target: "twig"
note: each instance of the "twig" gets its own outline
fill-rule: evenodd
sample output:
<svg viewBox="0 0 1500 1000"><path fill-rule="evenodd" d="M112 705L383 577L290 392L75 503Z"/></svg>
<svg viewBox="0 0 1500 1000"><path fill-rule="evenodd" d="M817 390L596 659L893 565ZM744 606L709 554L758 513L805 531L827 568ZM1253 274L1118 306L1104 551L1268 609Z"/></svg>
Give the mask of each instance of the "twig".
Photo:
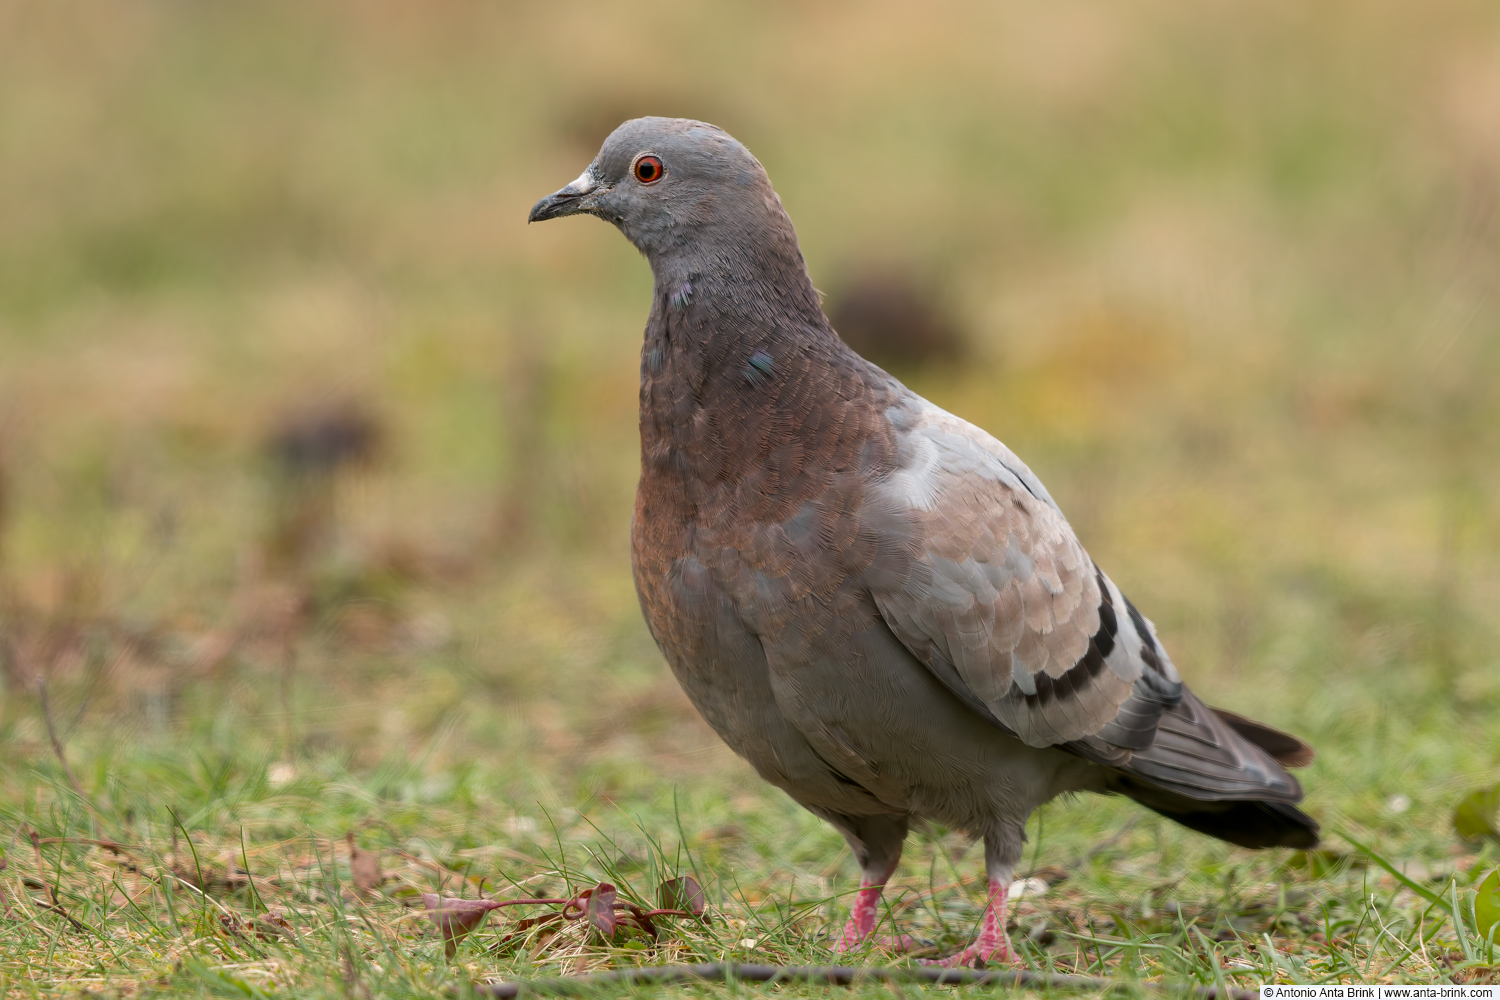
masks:
<svg viewBox="0 0 1500 1000"><path fill-rule="evenodd" d="M79 799L99 823L103 826L103 816L84 792L66 757L65 749L56 729L48 697L45 677L39 671L36 680L40 706L53 751L60 763L68 782Z"/></svg>
<svg viewBox="0 0 1500 1000"><path fill-rule="evenodd" d="M52 748L60 763L70 784L80 798L84 798L81 786L68 761L54 722L47 693L47 686L45 678L39 676L37 680L38 697Z"/></svg>
<svg viewBox="0 0 1500 1000"><path fill-rule="evenodd" d="M81 933L88 933L88 928L59 905L48 903L44 901L38 904L41 908L54 913L66 919L75 931Z"/></svg>
<svg viewBox="0 0 1500 1000"><path fill-rule="evenodd" d="M42 884L48 892L52 900L52 904L44 903L39 904L44 908L61 916L67 920L76 932L87 933L88 927L75 918L62 906L58 892L52 884L46 881L46 867L44 858L41 851L41 841L38 834L34 829L29 829L29 838L33 846L36 858L38 873L41 878Z"/></svg>
<svg viewBox="0 0 1500 1000"><path fill-rule="evenodd" d="M1180 992L1201 1000L1256 1000L1258 993L1252 990L1230 990L1222 992L1216 987L1175 988L1166 984L1126 982L1095 977L1043 973L1010 969L985 970L893 967L783 966L729 963L637 967L575 976L516 982L474 984L476 995L501 1000L525 996L557 995L561 996L584 995L606 985L648 986L734 980L773 983L802 982L849 986L880 982L949 985L985 985L1011 989L1028 988L1098 991L1137 985L1162 993Z"/></svg>

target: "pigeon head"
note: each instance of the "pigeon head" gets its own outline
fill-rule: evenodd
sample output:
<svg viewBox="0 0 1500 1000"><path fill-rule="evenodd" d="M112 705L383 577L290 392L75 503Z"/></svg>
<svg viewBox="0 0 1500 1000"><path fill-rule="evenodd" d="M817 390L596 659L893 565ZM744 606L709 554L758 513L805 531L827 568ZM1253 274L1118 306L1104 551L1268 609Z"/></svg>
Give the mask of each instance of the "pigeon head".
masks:
<svg viewBox="0 0 1500 1000"><path fill-rule="evenodd" d="M606 139L598 155L576 180L534 204L528 219L533 222L587 213L612 222L658 269L676 259L713 252L715 246L785 249L788 242L800 261L792 226L760 163L742 144L718 127L695 120L647 117L624 122Z"/></svg>

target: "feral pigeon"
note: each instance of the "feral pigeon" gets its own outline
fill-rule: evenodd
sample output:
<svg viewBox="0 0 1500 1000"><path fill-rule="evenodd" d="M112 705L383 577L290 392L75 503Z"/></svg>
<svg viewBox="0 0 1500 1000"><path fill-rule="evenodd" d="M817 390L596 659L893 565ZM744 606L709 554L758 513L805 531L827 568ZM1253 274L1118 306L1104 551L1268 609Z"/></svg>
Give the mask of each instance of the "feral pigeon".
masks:
<svg viewBox="0 0 1500 1000"><path fill-rule="evenodd" d="M844 345L821 309L789 217L761 165L744 146L716 126L690 120L642 117L619 126L579 178L533 206L530 222L588 213L614 223L649 260L655 284L640 368L641 475L632 525L633 574L648 627L686 693L714 730L761 775L842 833L862 869L862 885L835 949L850 950L871 937L882 887L896 868L910 822L928 818L982 839L990 889L977 940L947 962L1016 961L1005 932L1005 907L1030 812L1062 792L1120 793L1192 829L1250 848L1316 845L1318 824L1296 807L1303 791L1283 767L1306 765L1313 751L1298 739L1241 716L1207 707L1185 686L1152 625L1089 557L1046 487L1010 449L984 431L925 400Z"/></svg>

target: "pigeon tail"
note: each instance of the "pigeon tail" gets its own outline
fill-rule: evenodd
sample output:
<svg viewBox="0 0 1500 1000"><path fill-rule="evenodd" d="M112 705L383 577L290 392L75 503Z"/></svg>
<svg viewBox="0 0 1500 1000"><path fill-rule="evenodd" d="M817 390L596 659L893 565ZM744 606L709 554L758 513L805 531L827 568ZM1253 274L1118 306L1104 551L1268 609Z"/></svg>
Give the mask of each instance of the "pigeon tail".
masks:
<svg viewBox="0 0 1500 1000"><path fill-rule="evenodd" d="M1311 849L1319 844L1319 823L1293 805L1275 801L1236 801L1202 802L1125 779L1115 784L1114 789L1152 810L1188 828L1242 847L1256 849L1276 847Z"/></svg>
<svg viewBox="0 0 1500 1000"><path fill-rule="evenodd" d="M1283 767L1309 764L1313 751L1294 737L1240 716L1210 708L1185 689L1182 701L1163 716L1154 745L1113 766L1106 786L1185 826L1243 847L1314 847L1318 841L1318 823L1295 807L1303 796L1301 786Z"/></svg>
<svg viewBox="0 0 1500 1000"><path fill-rule="evenodd" d="M1313 761L1315 754L1313 748L1297 737L1225 709L1211 708L1212 712L1243 737L1266 752L1283 767L1292 768L1306 767Z"/></svg>

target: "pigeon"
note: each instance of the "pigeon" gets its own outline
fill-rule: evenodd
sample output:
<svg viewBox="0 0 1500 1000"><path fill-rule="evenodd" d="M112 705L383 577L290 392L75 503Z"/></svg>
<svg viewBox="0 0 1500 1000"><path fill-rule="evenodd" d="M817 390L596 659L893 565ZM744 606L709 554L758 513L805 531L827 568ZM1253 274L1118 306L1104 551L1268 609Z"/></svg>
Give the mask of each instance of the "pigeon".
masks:
<svg viewBox="0 0 1500 1000"><path fill-rule="evenodd" d="M762 777L839 831L863 873L837 952L872 946L882 888L895 872L910 824L933 821L982 839L989 890L976 939L943 964L1020 963L1005 933L1007 898L1033 809L1065 792L1119 793L1193 830L1248 848L1313 847L1319 824L1297 808L1303 790L1286 768L1307 765L1314 751L1295 736L1203 703L1187 689L1152 625L1087 554L1051 494L1013 452L990 434L924 399L846 346L825 316L787 212L757 158L724 130L695 120L647 117L621 124L578 178L534 205L529 222L587 213L612 222L649 261L655 284L639 367L641 471L631 529L633 578L647 624L677 680L710 727Z"/></svg>

